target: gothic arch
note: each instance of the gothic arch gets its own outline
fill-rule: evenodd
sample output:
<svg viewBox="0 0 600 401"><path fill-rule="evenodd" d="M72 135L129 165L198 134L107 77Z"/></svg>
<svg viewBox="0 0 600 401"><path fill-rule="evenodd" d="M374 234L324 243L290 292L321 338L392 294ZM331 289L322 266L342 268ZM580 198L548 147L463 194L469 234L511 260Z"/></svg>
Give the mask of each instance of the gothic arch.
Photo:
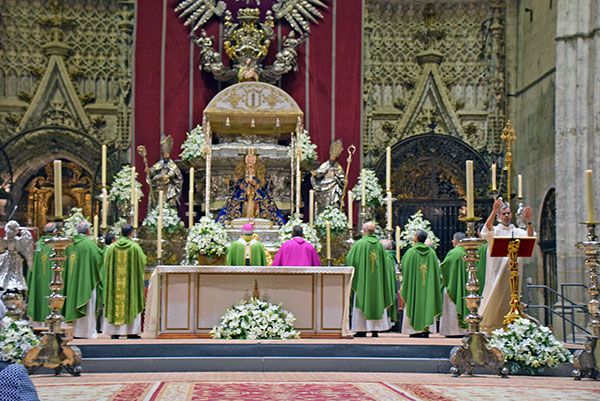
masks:
<svg viewBox="0 0 600 401"><path fill-rule="evenodd" d="M543 268L543 284L553 290L557 290L557 268L556 235L556 192L554 188L550 188L546 194L542 206L540 217L540 234L538 243L542 252ZM557 300L555 295L546 289L544 292L544 304L551 307ZM545 325L552 325L552 313L545 311Z"/></svg>

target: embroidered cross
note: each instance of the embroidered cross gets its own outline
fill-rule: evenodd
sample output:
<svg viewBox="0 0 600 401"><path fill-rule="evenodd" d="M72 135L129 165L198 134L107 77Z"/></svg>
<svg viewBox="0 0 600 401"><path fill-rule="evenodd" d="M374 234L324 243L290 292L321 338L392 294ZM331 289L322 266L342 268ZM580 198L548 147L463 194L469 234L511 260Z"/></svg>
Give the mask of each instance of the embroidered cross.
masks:
<svg viewBox="0 0 600 401"><path fill-rule="evenodd" d="M375 251L373 251L369 254L369 258L371 263L371 272L374 273L375 269L375 264L376 258L377 256Z"/></svg>
<svg viewBox="0 0 600 401"><path fill-rule="evenodd" d="M421 270L423 286L427 285L426 284L426 275L428 270L428 266L425 264L421 264L419 267L420 272Z"/></svg>

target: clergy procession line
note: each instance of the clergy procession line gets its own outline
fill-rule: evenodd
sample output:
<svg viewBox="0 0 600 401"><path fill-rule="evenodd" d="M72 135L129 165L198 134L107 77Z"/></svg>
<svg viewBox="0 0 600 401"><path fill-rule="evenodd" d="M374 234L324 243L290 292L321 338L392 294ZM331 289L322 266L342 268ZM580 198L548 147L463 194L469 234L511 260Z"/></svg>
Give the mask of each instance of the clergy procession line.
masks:
<svg viewBox="0 0 600 401"><path fill-rule="evenodd" d="M355 242L346 257L346 265L354 267L351 296L351 329L357 337L366 337L369 331L374 338L401 321L401 332L414 337L426 337L438 331L437 320L440 316L439 333L446 336L463 336L466 332L465 318L469 312L465 303L467 275L465 258L466 253L460 242L466 237L462 232L455 233L452 241L453 247L440 264L433 249L427 245L427 232L419 229L414 236L414 243L398 262L392 242L386 239L381 240L375 235L376 225L373 221L363 224L362 238ZM72 324L74 338L97 338L97 312L102 308L101 331L114 339L124 336L138 338L142 331L141 317L144 310L144 276L146 257L140 246L131 238L133 227L127 224L123 226L120 238L112 244L112 238L106 238L106 247L102 250L90 236L90 224L84 220L77 225L77 234L72 245L67 248L64 272L64 292L66 300L63 310L66 322ZM522 237L535 235L531 223L532 209L527 207L522 215L528 230L511 225L512 215L509 205L500 198L494 202L492 210L485 223L479 227L478 234L487 240L479 248L478 277L480 284L479 294L483 297L479 312L482 316L482 329L488 331L501 327L504 315L509 311L510 292L507 257L490 257L487 244L495 237ZM241 237L230 245L227 256L227 265L246 266L320 266L321 262L313 245L304 239L302 226L293 226L291 239L284 242L272 262L270 254L255 234L253 224L244 224L241 229ZM57 229L53 222L44 227L44 234L37 242L33 266L27 277L29 289L28 316L40 326L49 313L47 301L52 264L51 257L52 249L45 243ZM500 223L493 227L494 218ZM401 272L401 283L397 278Z"/></svg>

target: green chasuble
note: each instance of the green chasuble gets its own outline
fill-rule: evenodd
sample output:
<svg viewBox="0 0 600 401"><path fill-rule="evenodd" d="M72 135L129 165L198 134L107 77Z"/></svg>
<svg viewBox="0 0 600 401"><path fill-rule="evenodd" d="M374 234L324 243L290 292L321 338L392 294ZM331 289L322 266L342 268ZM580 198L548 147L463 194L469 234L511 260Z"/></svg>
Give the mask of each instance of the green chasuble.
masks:
<svg viewBox="0 0 600 401"><path fill-rule="evenodd" d="M382 319L384 311L394 305L395 293L395 286L393 258L386 252L376 236L368 235L357 241L350 250L346 258L346 265L354 267L352 286L355 307L362 311L365 319L370 320L378 320ZM388 316L394 321L397 317L397 308L388 312Z"/></svg>
<svg viewBox="0 0 600 401"><path fill-rule="evenodd" d="M226 264L230 266L246 266L246 247L249 247L249 257L251 266L266 266L267 264L265 249L263 245L260 241L254 239L243 237L231 243L228 251Z"/></svg>
<svg viewBox="0 0 600 401"><path fill-rule="evenodd" d="M28 294L27 314L33 321L40 322L44 322L49 314L48 302L47 298L50 294L49 284L52 277L52 269L53 262L49 259L53 249L45 243L46 239L52 238L52 235L43 235L37 242L34 257L33 267L28 270L27 278Z"/></svg>
<svg viewBox="0 0 600 401"><path fill-rule="evenodd" d="M129 324L133 322L138 314L144 310L144 274L146 263L146 256L138 244L127 238L120 238L117 242L110 245L106 250L104 261L103 293L104 299L104 315L108 322L114 325Z"/></svg>
<svg viewBox="0 0 600 401"><path fill-rule="evenodd" d="M488 245L487 241L479 246L478 250L479 256L477 276L480 286L478 292L480 296L482 295L486 280L486 269L487 253Z"/></svg>
<svg viewBox="0 0 600 401"><path fill-rule="evenodd" d="M393 293L392 298L392 309L389 315L392 321L398 321L398 299L397 295L398 291L398 282L396 276L396 272L395 268L397 263L396 258L396 254L395 250L386 250L387 256L391 265L391 268L386 268L386 270L390 276L389 280L392 284L392 289Z"/></svg>
<svg viewBox="0 0 600 401"><path fill-rule="evenodd" d="M64 285L66 298L64 308L65 321L70 322L85 316L87 305L92 295L93 290L97 287L101 279L101 271L103 260L102 252L94 240L82 234L77 234L74 238L74 243L66 249L66 258L64 274Z"/></svg>
<svg viewBox="0 0 600 401"><path fill-rule="evenodd" d="M468 293L465 287L468 277L466 269L466 263L464 259L466 252L462 246L458 246L450 250L443 261L440 266L443 286L447 289L447 293L452 301L456 306L457 316L460 327L466 328L466 324L464 318L469 312L466 306L465 298Z"/></svg>
<svg viewBox="0 0 600 401"><path fill-rule="evenodd" d="M433 322L435 318L441 314L442 310L442 294L439 264L434 250L422 243L417 243L410 248L402 257L402 263L403 279L401 292L405 305L405 314L410 319L410 323L414 330L418 332L425 332Z"/></svg>

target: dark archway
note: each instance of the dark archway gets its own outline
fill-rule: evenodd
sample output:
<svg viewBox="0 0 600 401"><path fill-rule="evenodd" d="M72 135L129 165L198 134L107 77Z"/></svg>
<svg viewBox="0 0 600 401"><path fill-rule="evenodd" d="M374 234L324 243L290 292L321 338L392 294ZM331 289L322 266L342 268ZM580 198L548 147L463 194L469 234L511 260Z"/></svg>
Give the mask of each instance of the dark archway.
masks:
<svg viewBox="0 0 600 401"><path fill-rule="evenodd" d="M553 187L547 192L542 205L542 209L540 217L540 236L539 245L541 249L543 257L543 284L553 290L557 291L557 266L556 243L556 192ZM552 291L544 290L544 304L551 307L557 302L556 296ZM549 310L545 310L545 320L544 324L548 326L552 325L552 314Z"/></svg>
<svg viewBox="0 0 600 401"><path fill-rule="evenodd" d="M485 219L489 213L491 202L488 192L490 182L489 165L481 155L459 138L440 134L423 134L414 136L400 142L392 147L392 192L395 202L393 209L393 224L402 226L407 223L408 218L418 210L422 210L424 217L431 222L433 231L440 239L440 245L437 250L438 257L443 258L451 248L451 239L454 232L466 230L464 223L458 221L459 209L464 204L465 192L465 165L467 160L474 160L474 185L476 192L476 215ZM376 173L385 183L385 154L376 165Z"/></svg>

